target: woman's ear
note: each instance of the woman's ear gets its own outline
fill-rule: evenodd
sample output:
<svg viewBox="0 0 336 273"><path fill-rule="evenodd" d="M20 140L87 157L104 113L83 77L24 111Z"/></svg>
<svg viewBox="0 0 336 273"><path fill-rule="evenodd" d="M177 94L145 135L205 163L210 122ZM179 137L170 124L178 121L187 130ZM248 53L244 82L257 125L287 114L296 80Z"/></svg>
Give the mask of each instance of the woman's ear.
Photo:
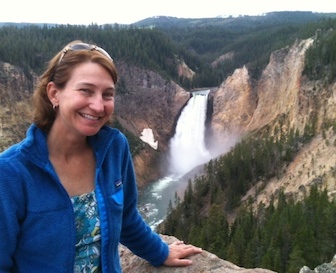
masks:
<svg viewBox="0 0 336 273"><path fill-rule="evenodd" d="M52 81L48 83L46 88L47 94L48 97L50 101L53 106L53 107L57 107L59 104L58 96L59 90L56 86L56 84Z"/></svg>

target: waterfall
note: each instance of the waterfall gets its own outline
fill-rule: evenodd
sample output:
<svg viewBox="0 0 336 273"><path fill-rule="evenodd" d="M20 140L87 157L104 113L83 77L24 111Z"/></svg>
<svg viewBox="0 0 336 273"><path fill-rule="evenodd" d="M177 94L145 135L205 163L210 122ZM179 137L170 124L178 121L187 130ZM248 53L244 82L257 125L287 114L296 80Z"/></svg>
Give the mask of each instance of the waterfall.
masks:
<svg viewBox="0 0 336 273"><path fill-rule="evenodd" d="M182 112L178 120L174 136L170 142L170 175L162 178L155 182L150 184L139 193L139 210L148 224L155 230L158 224L162 222L166 216L169 201L173 200L176 192L184 191L187 186L187 181L180 180L184 174L201 164L208 162L211 158L210 152L206 149L204 140L207 105L209 90L193 92L191 97Z"/></svg>
<svg viewBox="0 0 336 273"><path fill-rule="evenodd" d="M170 142L170 172L176 174L184 174L201 164L205 163L211 159L211 155L205 146L204 133L205 135L205 125L207 105L209 90L205 90L203 91L196 91L192 93L192 96L183 110L178 120L174 136Z"/></svg>

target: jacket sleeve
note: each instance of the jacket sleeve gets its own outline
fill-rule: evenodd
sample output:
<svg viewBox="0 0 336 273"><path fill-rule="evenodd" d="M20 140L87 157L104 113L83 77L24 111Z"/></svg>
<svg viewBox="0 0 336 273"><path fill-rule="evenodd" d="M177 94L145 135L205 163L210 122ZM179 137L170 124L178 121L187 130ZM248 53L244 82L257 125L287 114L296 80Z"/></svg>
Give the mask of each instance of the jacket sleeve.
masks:
<svg viewBox="0 0 336 273"><path fill-rule="evenodd" d="M0 245L0 272L3 273L11 272L13 265L13 260L19 232L19 225L20 221L24 216L24 211L23 207L24 201L23 190L21 189L20 176L19 174L15 175L15 168L11 166L13 162L9 162L0 158L0 232L1 236Z"/></svg>
<svg viewBox="0 0 336 273"><path fill-rule="evenodd" d="M123 225L121 235L121 243L130 249L135 254L145 259L154 266L159 266L167 259L169 250L167 245L161 238L161 237L150 228L143 219L137 208L137 188L133 163L128 147L125 153L123 173L124 181L124 198L125 196L123 219Z"/></svg>

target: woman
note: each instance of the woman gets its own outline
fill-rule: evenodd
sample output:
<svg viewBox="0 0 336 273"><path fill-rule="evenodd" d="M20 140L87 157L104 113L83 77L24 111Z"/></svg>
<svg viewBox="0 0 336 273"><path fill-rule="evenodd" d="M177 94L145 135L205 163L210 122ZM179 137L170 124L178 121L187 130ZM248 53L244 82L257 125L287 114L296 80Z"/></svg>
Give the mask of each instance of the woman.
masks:
<svg viewBox="0 0 336 273"><path fill-rule="evenodd" d="M184 257L203 251L196 247L179 242L168 246L142 219L137 209L137 191L132 160L127 140L121 132L106 125L114 110L114 99L117 80L117 73L113 61L106 51L99 47L77 41L69 44L50 61L47 69L42 75L34 94L34 121L28 130L26 138L20 143L14 145L0 155L0 235L0 272L41 272L45 273L76 272L121 272L118 249L119 242L125 245L137 255L149 261L152 265L183 266L191 264L190 260Z"/></svg>

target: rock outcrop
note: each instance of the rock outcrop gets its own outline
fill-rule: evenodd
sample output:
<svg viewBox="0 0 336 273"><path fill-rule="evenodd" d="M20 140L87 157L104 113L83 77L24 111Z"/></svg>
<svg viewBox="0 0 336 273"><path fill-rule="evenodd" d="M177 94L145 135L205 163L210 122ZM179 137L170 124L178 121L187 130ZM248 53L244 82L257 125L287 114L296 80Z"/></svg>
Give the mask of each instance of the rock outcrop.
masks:
<svg viewBox="0 0 336 273"><path fill-rule="evenodd" d="M238 140L243 130L247 127L253 116L254 112L257 107L257 96L253 81L249 75L246 67L238 69L221 84L217 91L213 92L213 114L211 120L212 139L209 142L210 149L214 150L219 149L221 154L229 147L234 144L235 141Z"/></svg>
<svg viewBox="0 0 336 273"><path fill-rule="evenodd" d="M123 273L190 273L276 273L270 270L257 268L249 269L239 267L227 261L223 260L219 258L215 255L204 250L201 254L197 254L189 257L193 262L192 266L184 267L164 267L166 266L155 267L151 266L148 262L131 253L128 249L121 245L120 250L121 264L123 269ZM162 236L162 238L169 244L177 240L175 237L167 236Z"/></svg>
<svg viewBox="0 0 336 273"><path fill-rule="evenodd" d="M302 73L304 66L305 52L313 42L312 38L299 42L299 41L290 47L276 51L271 54L270 61L258 81L252 80L245 67L236 70L219 88L213 97L214 101L212 121L211 126L216 140L221 139L225 136L236 135L242 135L259 129L275 121L279 116L284 115L289 116L290 124L297 124L299 115L297 115L301 109L300 104L302 100ZM302 123L301 127L305 126Z"/></svg>
<svg viewBox="0 0 336 273"><path fill-rule="evenodd" d="M318 266L313 270L306 266L302 267L299 273L336 273L336 255L335 255L330 263L325 263Z"/></svg>
<svg viewBox="0 0 336 273"><path fill-rule="evenodd" d="M30 117L31 104L29 102L32 92L34 83L35 84L38 77L33 73L29 74L25 74L22 69L7 63L0 62L0 151L1 151L14 143L23 139L25 135L25 132L29 125L31 120Z"/></svg>
<svg viewBox="0 0 336 273"><path fill-rule="evenodd" d="M273 121L283 114L290 116L289 120L294 123L298 122L296 119L298 111L298 107L300 99L299 94L301 89L302 73L305 61L305 53L314 40L309 39L299 42L297 42L290 47L285 48L272 53L270 59L269 63L263 72L257 86L258 102L257 107L254 112L251 121L245 129L245 131L251 131L259 129Z"/></svg>

